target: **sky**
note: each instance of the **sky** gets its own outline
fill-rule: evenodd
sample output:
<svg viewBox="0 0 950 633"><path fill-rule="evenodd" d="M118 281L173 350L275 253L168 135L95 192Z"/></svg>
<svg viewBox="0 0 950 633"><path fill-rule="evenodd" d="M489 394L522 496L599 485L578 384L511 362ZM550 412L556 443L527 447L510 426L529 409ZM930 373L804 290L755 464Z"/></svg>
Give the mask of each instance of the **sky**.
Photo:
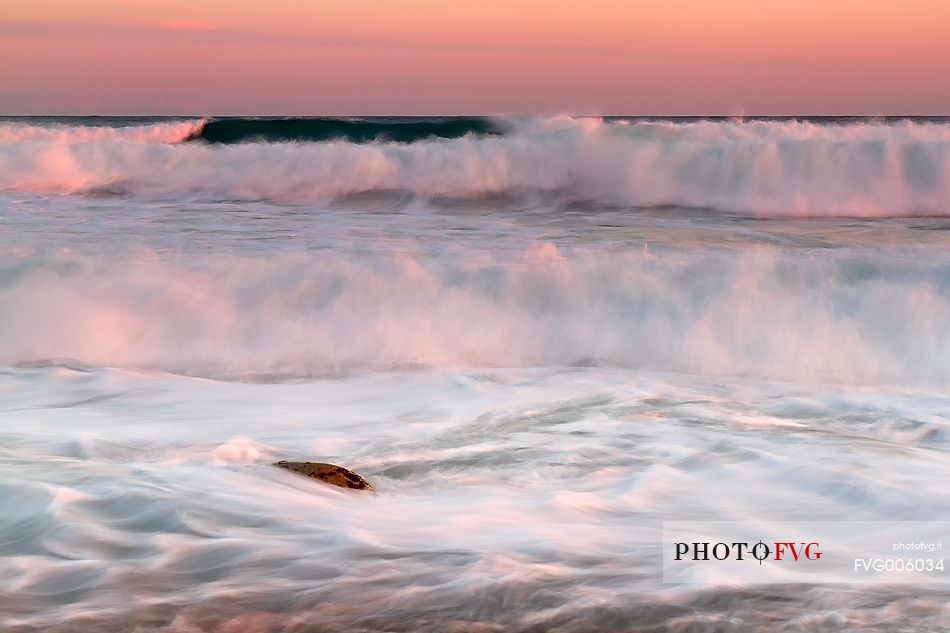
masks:
<svg viewBox="0 0 950 633"><path fill-rule="evenodd" d="M298 115L571 113L576 114L734 115L775 114L950 114L950 0L935 0L47 0L1 0L0 5L0 114L253 114Z"/></svg>

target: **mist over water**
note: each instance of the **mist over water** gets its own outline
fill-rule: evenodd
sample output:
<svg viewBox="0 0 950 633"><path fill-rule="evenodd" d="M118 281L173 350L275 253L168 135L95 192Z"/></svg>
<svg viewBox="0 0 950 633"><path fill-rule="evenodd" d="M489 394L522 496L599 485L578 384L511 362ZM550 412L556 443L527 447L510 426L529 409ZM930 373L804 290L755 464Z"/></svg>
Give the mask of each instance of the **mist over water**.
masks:
<svg viewBox="0 0 950 633"><path fill-rule="evenodd" d="M844 585L704 588L662 584L659 563L662 520L745 521L767 528L796 520L950 520L948 441L950 397L950 125L939 122L612 121L564 118L471 121L421 130L418 138L394 141L398 119L355 127L329 122L296 128L291 120L272 141L246 121L247 136L219 144L200 139L206 121L0 121L0 628L13 631L748 630L939 630L950 617L946 586L852 588ZM375 485L376 495L347 494L269 467L277 459L332 461L357 470Z"/></svg>
<svg viewBox="0 0 950 633"><path fill-rule="evenodd" d="M4 258L0 299L11 309L0 337L0 363L11 365L68 357L97 365L130 367L212 377L272 374L312 376L419 368L466 370L481 368L586 365L859 384L950 385L950 298L947 259L931 247L900 246L868 253L865 246L841 249L767 248L674 250L655 242L652 251L614 245L557 246L553 241L539 241L522 251L469 248L456 252L421 253L412 245L403 252L326 252L272 254L265 261L254 255L182 256L135 250L121 255L61 253Z"/></svg>

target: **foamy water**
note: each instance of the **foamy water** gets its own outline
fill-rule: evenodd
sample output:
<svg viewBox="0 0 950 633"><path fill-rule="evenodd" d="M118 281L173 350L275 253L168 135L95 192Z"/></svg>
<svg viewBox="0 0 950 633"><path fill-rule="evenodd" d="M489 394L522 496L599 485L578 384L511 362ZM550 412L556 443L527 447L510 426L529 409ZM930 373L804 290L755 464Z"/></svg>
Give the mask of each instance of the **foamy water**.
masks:
<svg viewBox="0 0 950 633"><path fill-rule="evenodd" d="M201 128L201 120L162 123L138 127L42 126L0 120L0 189L62 193L109 191L161 197L188 194L210 199L263 198L271 200L322 200L365 191L398 190L424 196L463 197L499 194L526 194L623 206L712 208L761 216L842 215L853 216L944 215L950 202L950 123L913 122L830 125L792 121L756 121L745 123L718 121L633 123L557 117L501 122L508 132L497 136L468 135L458 138L422 138L412 143L352 143L342 139L316 143L241 143L222 145L182 142ZM394 125L379 124L381 136Z"/></svg>
<svg viewBox="0 0 950 633"><path fill-rule="evenodd" d="M664 586L660 568L662 521L743 521L766 527L793 521L950 520L950 423L950 222L947 218L947 125L927 122L841 126L791 122L606 123L598 120L507 120L505 134L396 143L335 141L217 145L183 141L201 122L90 125L6 122L0 140L0 624L11 631L642 630L941 630L950 619L946 586L852 588L847 586ZM372 481L377 494L350 494L270 467L277 458L343 463Z"/></svg>

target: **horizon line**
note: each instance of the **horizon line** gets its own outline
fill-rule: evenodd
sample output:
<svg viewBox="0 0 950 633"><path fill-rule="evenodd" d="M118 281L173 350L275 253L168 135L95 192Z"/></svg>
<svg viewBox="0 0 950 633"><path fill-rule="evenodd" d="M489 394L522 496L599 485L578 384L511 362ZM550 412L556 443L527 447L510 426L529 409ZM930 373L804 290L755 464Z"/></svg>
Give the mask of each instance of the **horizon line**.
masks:
<svg viewBox="0 0 950 633"><path fill-rule="evenodd" d="M706 118L729 119L762 118L862 118L867 119L882 118L950 118L950 112L944 114L922 113L875 114L779 113L730 113L682 114L666 113L662 114L620 113L579 113L565 112L543 113L523 113L464 113L410 114L386 113L363 114L351 113L318 113L310 114L288 113L284 114L242 113L217 114L177 113L150 114L140 113L104 113L88 114L54 113L0 113L0 118L42 117L95 118L299 118L486 118L549 117L593 118L597 117L616 118Z"/></svg>

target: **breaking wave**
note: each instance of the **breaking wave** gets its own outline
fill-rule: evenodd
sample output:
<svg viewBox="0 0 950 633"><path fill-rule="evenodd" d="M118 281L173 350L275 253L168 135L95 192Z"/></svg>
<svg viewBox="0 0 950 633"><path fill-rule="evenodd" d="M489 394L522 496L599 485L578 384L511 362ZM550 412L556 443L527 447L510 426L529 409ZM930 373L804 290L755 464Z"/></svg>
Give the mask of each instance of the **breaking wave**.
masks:
<svg viewBox="0 0 950 633"><path fill-rule="evenodd" d="M782 379L878 383L885 380L950 383L950 280L946 258L919 248L888 259L886 268L861 254L763 250L653 255L631 252L605 253L595 249L561 250L549 244L517 254L446 254L437 258L398 254L360 255L333 253L255 257L217 256L207 259L73 255L13 257L0 260L0 305L8 305L0 338L0 366L70 357L98 365L151 368L195 375L230 376L273 374L307 376L419 367L452 368L596 365L715 374L750 374Z"/></svg>
<svg viewBox="0 0 950 633"><path fill-rule="evenodd" d="M119 125L96 124L97 118L86 118L83 124L67 123L54 120L45 122L41 119L32 119L27 122L17 122L13 120L0 121L0 146L28 143L45 143L68 146L79 143L179 143L198 133L206 123L205 119L196 120L181 120L141 124Z"/></svg>
<svg viewBox="0 0 950 633"><path fill-rule="evenodd" d="M541 203L585 202L594 205L712 209L762 216L893 216L950 214L950 124L930 122L864 122L845 125L795 121L616 121L593 118L557 117L490 121L453 119L392 124L378 128L363 121L315 120L250 121L245 119L181 122L129 128L48 128L4 126L0 139L0 188L21 192L66 194L109 189L139 196L179 196L209 199L259 199L281 201L323 201L355 193L379 190L402 190L423 198L468 198L501 195L540 197ZM271 140L296 138L295 133L321 142L228 143L262 136ZM508 131L495 135L479 133L492 126ZM408 125L405 135L392 131ZM191 138L210 142L177 142Z"/></svg>
<svg viewBox="0 0 950 633"><path fill-rule="evenodd" d="M207 121L191 135L186 140L198 140L210 143L347 141L355 143L378 142L412 142L434 138L458 138L471 134L476 135L501 134L502 128L491 119L472 117L431 118L405 117L374 117L373 118L224 118Z"/></svg>

